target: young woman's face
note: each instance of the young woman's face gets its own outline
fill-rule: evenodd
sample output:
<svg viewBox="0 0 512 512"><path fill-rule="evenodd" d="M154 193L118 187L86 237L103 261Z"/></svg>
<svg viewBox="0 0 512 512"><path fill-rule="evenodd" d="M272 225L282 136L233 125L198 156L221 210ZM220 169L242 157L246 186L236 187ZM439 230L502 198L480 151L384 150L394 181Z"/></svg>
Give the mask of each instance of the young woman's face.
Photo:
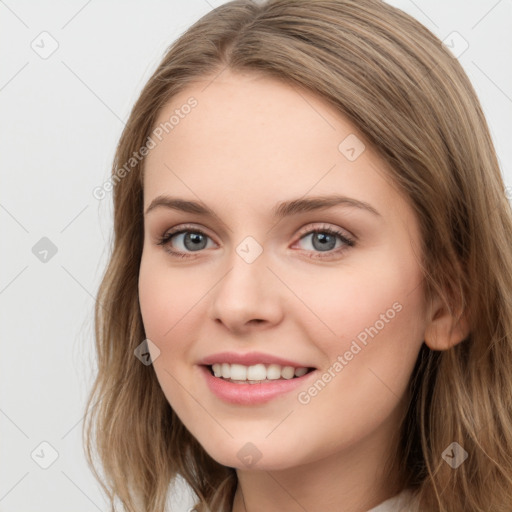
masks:
<svg viewBox="0 0 512 512"><path fill-rule="evenodd" d="M396 429L408 383L423 339L426 323L420 266L420 233L413 210L386 175L384 164L355 127L326 102L306 91L263 76L224 72L215 79L194 84L178 95L161 111L146 162L144 185L145 235L139 282L140 305L146 334L154 357L154 369L165 396L186 427L212 457L223 465L240 468L285 469L337 455L364 454L378 461ZM236 380L269 378L261 384L234 383L212 375L207 364L215 362ZM304 375L291 379L297 368L315 369ZM171 231L180 233L158 244Z"/></svg>

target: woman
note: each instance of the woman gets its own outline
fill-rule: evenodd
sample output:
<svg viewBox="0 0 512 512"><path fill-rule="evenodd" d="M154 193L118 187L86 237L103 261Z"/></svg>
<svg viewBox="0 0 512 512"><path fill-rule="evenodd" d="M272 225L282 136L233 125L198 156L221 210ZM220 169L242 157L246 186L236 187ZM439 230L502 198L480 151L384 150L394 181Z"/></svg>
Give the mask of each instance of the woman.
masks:
<svg viewBox="0 0 512 512"><path fill-rule="evenodd" d="M173 44L136 102L118 147L113 168L115 240L112 255L99 292L96 313L98 376L90 398L86 432L90 462L96 448L105 474L104 489L128 511L163 511L170 483L181 475L197 494L197 511L315 510L348 512L402 510L459 512L511 510L512 496L512 337L512 218L492 141L478 100L460 64L431 32L403 12L376 0L272 1L260 4L242 0L224 4L199 20Z"/></svg>

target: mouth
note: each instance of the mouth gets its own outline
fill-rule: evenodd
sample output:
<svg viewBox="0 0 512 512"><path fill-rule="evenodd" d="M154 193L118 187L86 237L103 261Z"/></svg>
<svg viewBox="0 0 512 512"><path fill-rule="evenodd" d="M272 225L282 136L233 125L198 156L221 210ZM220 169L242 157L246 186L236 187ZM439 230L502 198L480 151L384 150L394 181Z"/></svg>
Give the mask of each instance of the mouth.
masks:
<svg viewBox="0 0 512 512"><path fill-rule="evenodd" d="M264 404L272 400L289 400L293 392L310 384L319 372L318 368L308 366L305 360L294 360L274 354L255 351L244 353L226 351L206 356L196 364L210 392L224 402L235 405L250 406L256 406Z"/></svg>
<svg viewBox="0 0 512 512"><path fill-rule="evenodd" d="M277 364L257 364L249 366L238 364L220 363L216 363L211 365L203 365L209 372L213 376L223 381L241 385L246 384L269 384L273 382L294 380L302 377L316 370L314 367L299 367L285 366Z"/></svg>

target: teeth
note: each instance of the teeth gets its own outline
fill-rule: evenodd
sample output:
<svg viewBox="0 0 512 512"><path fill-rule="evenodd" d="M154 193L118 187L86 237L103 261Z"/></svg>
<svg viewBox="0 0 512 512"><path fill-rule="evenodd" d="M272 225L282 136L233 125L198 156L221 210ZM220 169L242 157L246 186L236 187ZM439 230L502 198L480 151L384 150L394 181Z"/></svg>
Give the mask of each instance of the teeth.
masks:
<svg viewBox="0 0 512 512"><path fill-rule="evenodd" d="M306 374L308 370L307 368L302 367L300 368L295 369L295 375L296 377L300 377Z"/></svg>
<svg viewBox="0 0 512 512"><path fill-rule="evenodd" d="M260 380L265 380L266 378L267 372L264 364L258 364L257 365L249 366L247 369L247 380L253 381ZM241 380L243 379L239 379L237 380Z"/></svg>
<svg viewBox="0 0 512 512"><path fill-rule="evenodd" d="M281 378L281 366L276 364L272 364L268 366L267 371L267 379L271 380L275 380Z"/></svg>
<svg viewBox="0 0 512 512"><path fill-rule="evenodd" d="M288 380L294 377L300 377L304 375L308 372L308 368L304 367L295 368L291 366L283 366L275 364L266 365L262 364L258 364L250 366L246 366L238 364L220 363L216 363L211 366L215 377L220 377L234 381L258 381L284 379Z"/></svg>
<svg viewBox="0 0 512 512"><path fill-rule="evenodd" d="M230 378L233 380L247 380L247 367L239 364L233 364L231 365L230 366Z"/></svg>
<svg viewBox="0 0 512 512"><path fill-rule="evenodd" d="M230 378L231 374L230 369L231 364L223 363L221 366L221 371L222 377L227 379Z"/></svg>
<svg viewBox="0 0 512 512"><path fill-rule="evenodd" d="M281 371L281 373L282 377L286 379L290 379L294 377L295 370L296 369L290 366L285 366Z"/></svg>

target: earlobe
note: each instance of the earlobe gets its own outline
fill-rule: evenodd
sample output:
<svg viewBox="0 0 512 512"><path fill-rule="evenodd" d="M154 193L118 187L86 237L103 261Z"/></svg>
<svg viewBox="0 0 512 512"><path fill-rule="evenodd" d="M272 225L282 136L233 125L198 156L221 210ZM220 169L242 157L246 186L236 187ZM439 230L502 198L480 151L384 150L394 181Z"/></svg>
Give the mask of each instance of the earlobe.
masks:
<svg viewBox="0 0 512 512"><path fill-rule="evenodd" d="M446 350L458 344L468 337L470 332L470 326L466 314L459 315L458 317L450 313L445 305L441 303L436 310L434 309L435 313L425 328L424 340L427 346L433 350Z"/></svg>

